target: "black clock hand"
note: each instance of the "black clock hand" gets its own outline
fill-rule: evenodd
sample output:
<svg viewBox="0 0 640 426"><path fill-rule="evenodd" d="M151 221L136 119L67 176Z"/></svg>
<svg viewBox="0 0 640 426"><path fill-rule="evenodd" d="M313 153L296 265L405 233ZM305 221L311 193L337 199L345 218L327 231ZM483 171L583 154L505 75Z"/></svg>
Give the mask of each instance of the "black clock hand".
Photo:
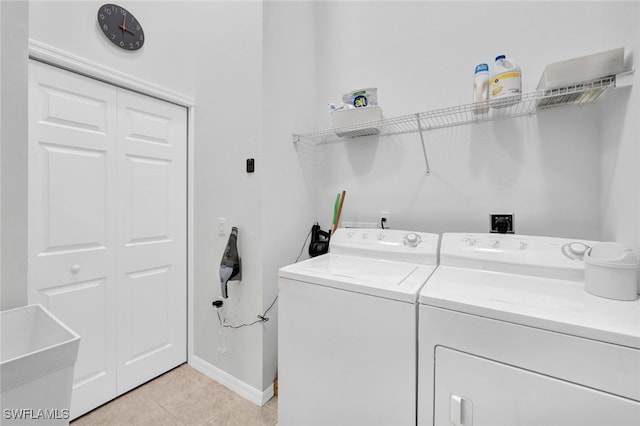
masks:
<svg viewBox="0 0 640 426"><path fill-rule="evenodd" d="M121 28L124 33L125 31L130 33L134 36L136 35L135 33L127 28L125 27L127 26L122 25L118 26Z"/></svg>

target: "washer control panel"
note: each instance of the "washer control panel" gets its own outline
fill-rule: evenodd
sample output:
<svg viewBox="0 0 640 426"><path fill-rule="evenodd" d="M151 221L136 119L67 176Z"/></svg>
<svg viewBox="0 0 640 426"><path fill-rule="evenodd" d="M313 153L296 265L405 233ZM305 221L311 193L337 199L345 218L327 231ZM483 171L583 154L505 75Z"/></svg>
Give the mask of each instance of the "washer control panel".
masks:
<svg viewBox="0 0 640 426"><path fill-rule="evenodd" d="M330 253L369 257L425 264L437 264L439 235L430 233L399 230L364 228L339 228L330 240Z"/></svg>
<svg viewBox="0 0 640 426"><path fill-rule="evenodd" d="M504 235L472 233L445 233L442 237L442 242L440 252L440 265L469 267L487 270L511 272L529 275L563 279L582 280L584 275L584 265L582 261L584 254L595 242L593 241L546 237L509 234Z"/></svg>

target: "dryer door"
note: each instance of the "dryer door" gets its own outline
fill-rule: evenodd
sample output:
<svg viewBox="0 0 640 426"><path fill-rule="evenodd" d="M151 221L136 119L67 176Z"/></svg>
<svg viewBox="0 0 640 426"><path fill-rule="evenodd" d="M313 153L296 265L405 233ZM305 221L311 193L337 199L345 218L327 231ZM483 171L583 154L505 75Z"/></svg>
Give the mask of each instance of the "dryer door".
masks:
<svg viewBox="0 0 640 426"><path fill-rule="evenodd" d="M436 352L436 363L434 409L434 425L477 426L565 426L640 425L640 402L616 396L572 383L442 347L437 347Z"/></svg>

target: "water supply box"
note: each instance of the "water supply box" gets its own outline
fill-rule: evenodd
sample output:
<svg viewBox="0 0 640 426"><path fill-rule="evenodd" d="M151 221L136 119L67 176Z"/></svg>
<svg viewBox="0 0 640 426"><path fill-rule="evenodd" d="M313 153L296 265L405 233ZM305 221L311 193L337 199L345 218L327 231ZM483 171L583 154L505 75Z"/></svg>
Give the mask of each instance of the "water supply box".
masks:
<svg viewBox="0 0 640 426"><path fill-rule="evenodd" d="M380 133L380 126L382 118L382 112L380 106L369 106L367 107L335 110L331 112L331 116L334 130L337 136L344 137L346 136L350 137L376 135Z"/></svg>
<svg viewBox="0 0 640 426"><path fill-rule="evenodd" d="M619 74L623 71L624 63L624 47L594 54L558 62L547 65L543 73L537 88L538 90L556 88L575 82L587 81Z"/></svg>

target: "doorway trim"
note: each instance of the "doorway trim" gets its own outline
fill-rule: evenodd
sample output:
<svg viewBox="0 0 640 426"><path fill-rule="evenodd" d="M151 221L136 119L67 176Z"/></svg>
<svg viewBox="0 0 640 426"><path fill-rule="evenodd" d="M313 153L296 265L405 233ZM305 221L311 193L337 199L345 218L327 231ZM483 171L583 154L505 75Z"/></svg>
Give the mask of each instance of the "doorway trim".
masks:
<svg viewBox="0 0 640 426"><path fill-rule="evenodd" d="M187 245L186 249L187 263L187 363L193 362L194 346L193 334L194 326L193 309L194 267L193 263L194 255L194 232L193 228L194 220L194 179L195 109L195 100L129 75L35 40L29 39L28 48L29 58L42 62L100 81L149 96L187 108Z"/></svg>

